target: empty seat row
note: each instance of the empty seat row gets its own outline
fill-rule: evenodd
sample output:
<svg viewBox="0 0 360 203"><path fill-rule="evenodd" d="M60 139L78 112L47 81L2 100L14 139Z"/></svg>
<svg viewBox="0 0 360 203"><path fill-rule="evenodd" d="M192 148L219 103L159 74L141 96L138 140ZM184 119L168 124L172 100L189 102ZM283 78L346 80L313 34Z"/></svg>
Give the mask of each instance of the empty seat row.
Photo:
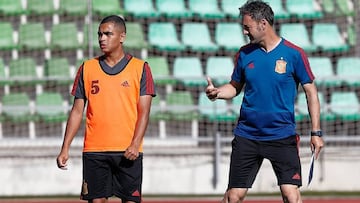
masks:
<svg viewBox="0 0 360 203"><path fill-rule="evenodd" d="M318 86L323 87L334 87L338 86L345 85L352 87L360 87L360 82L359 80L360 76L360 57L339 57L336 62L335 67L333 67L332 63L329 57L309 57L310 65L314 74L316 78L315 81Z"/></svg>
<svg viewBox="0 0 360 203"><path fill-rule="evenodd" d="M154 120L178 120L185 119L189 120L196 119L205 119L211 121L235 121L239 115L241 103L244 96L242 92L230 101L222 100L217 100L213 102L209 100L204 92L200 92L196 99L189 91L174 91L165 95L164 99L160 98L160 96L155 97L152 104L151 117ZM336 91L331 93L329 104L325 100L322 92L318 93L321 106L321 119L328 121L340 120L347 121L356 121L360 120L360 104L356 93L344 91ZM300 92L296 101L296 120L299 121L309 119L309 115L306 101L305 92Z"/></svg>
<svg viewBox="0 0 360 203"><path fill-rule="evenodd" d="M44 92L36 96L35 102L31 102L29 97L26 93L22 92L20 93L10 93L3 96L1 102L1 111L0 120L4 122L9 122L20 123L32 121L40 121L52 123L53 122L63 122L67 119L67 115L69 108L66 103L63 99L60 93L54 92Z"/></svg>
<svg viewBox="0 0 360 203"><path fill-rule="evenodd" d="M55 82L60 85L63 84L70 84L73 80L74 70L72 70L73 66L70 65L67 58L53 58L46 60L46 61L40 72L34 58L27 57L23 57L18 59L10 61L7 70L2 59L0 59L0 75L1 85L11 85L15 84L30 85L40 84L49 81Z"/></svg>
<svg viewBox="0 0 360 203"><path fill-rule="evenodd" d="M246 0L222 0L218 2L218 0L207 0L205 4L203 0L154 0L139 0L135 1L131 0L92 0L92 12L99 15L119 14L132 15L136 17L159 17L161 14L171 18L183 18L197 16L204 18L223 18L227 16L238 18L239 13L238 8L246 2ZM349 15L353 15L353 6L349 0L337 0L334 2L324 0L322 4L317 4L316 0L286 0L283 7L282 0L269 0L267 1L273 8L275 13L275 17L282 18L288 18L292 16L303 18L318 18L322 17L324 12L330 13L336 11L337 14ZM53 0L44 1L40 0L27 0L24 7L21 0L2 0L0 6L0 13L4 15L17 15L24 14L49 15L57 13L65 15L70 15L77 16L81 15L85 16L88 9L87 0L79 0L75 1L69 0L60 0L59 5L55 4ZM338 5L340 9L335 9Z"/></svg>
<svg viewBox="0 0 360 203"><path fill-rule="evenodd" d="M360 121L360 105L358 97L355 92L341 91L335 91L331 93L330 97L330 101L328 104L325 99L325 95L321 92L318 93L321 108L320 111L321 115L320 116L321 120L328 121L340 120L345 121ZM298 96L296 104L297 111L296 114L296 118L298 121L303 120L308 120L309 118L308 110L307 106L305 93L301 92Z"/></svg>
<svg viewBox="0 0 360 203"><path fill-rule="evenodd" d="M216 84L223 84L229 81L234 67L234 63L231 57L212 56L207 59L204 67L198 57L176 57L174 60L173 66L171 67L166 57L150 57L146 59L150 65L155 80L157 84L176 84L178 81L187 86L202 85L206 85L205 75L210 76ZM319 87L338 87L344 85L352 87L360 87L359 77L360 78L360 57L339 57L334 68L329 57L309 57L309 60L312 71L316 78L315 81Z"/></svg>
<svg viewBox="0 0 360 203"><path fill-rule="evenodd" d="M170 22L158 22L149 24L148 38L149 44L160 50L171 51L179 51L183 50L187 47L197 51L208 51L206 52L217 51L219 48L223 48L227 50L236 51L248 41L242 32L242 29L238 23L225 23L221 22L216 24L213 38L207 23L195 22L186 22L181 25L181 32L177 32L174 24ZM344 51L348 51L351 45L346 41L337 24L333 23L313 23L311 35L309 36L307 27L302 23L287 23L280 25L280 35L297 45L301 47L307 52L322 51L329 52Z"/></svg>
<svg viewBox="0 0 360 203"><path fill-rule="evenodd" d="M140 23L130 22L127 25L127 39L124 44L128 48L137 49L148 48L152 47L164 51L182 51L187 48L197 51L213 52L222 48L232 51L236 51L248 41L242 32L242 29L238 23L230 23L220 22L215 25L215 29L212 34L207 23L201 22L186 22L181 25L181 29L178 33L174 23L169 22L160 22L150 23L147 33L142 27ZM43 23L33 23L21 24L18 31L18 40L14 39L14 31L10 22L0 22L0 29L2 30L0 42L0 50L24 49L27 50L42 50L48 48L55 50L72 50L87 47L91 41L93 48L98 49L98 40L97 35L98 23L91 24L92 35L89 35L89 25L85 25L83 31L78 32L77 28L75 23L64 23L54 24L49 32L49 40L47 36ZM337 24L333 23L314 23L310 36L304 23L287 23L280 26L280 35L309 52L320 51L334 52L339 51L348 51L350 47L357 39L351 39L345 40ZM347 35L356 37L356 34L352 35L350 26ZM82 32L82 38L77 35Z"/></svg>
<svg viewBox="0 0 360 203"><path fill-rule="evenodd" d="M320 50L326 52L333 52L348 51L351 43L346 41L344 37L337 24L333 23L314 23L312 26L312 30L309 36L308 31L304 23L288 23L280 25L280 35L297 45L303 48L305 51L312 52Z"/></svg>
<svg viewBox="0 0 360 203"><path fill-rule="evenodd" d="M205 76L210 76L217 85L227 83L230 79L234 66L234 60L229 56L209 56L203 65L199 57L176 57L171 64L166 57L160 56L149 56L146 60L150 65L156 84L161 85L169 84L173 85L180 83L186 86L202 86L206 85ZM19 83L26 85L42 83L48 81L53 81L59 84L70 84L73 82L74 74L81 62L71 66L67 58L58 58L54 57L49 59L40 67L40 72L34 58L27 57L23 57L18 59L9 61L8 69L0 58L0 73L1 85ZM329 57L309 57L310 66L316 78L315 81L319 87L336 87L344 85L352 87L359 87L360 69L360 57L339 57L336 62L334 67Z"/></svg>

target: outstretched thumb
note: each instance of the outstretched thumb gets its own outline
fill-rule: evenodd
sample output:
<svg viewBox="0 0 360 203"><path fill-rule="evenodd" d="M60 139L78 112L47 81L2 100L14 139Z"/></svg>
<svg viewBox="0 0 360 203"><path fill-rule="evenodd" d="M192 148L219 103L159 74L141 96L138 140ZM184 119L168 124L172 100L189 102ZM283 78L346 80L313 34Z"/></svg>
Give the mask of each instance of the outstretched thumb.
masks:
<svg viewBox="0 0 360 203"><path fill-rule="evenodd" d="M208 84L208 86L214 87L213 83L210 77L208 75L207 78L206 77Z"/></svg>

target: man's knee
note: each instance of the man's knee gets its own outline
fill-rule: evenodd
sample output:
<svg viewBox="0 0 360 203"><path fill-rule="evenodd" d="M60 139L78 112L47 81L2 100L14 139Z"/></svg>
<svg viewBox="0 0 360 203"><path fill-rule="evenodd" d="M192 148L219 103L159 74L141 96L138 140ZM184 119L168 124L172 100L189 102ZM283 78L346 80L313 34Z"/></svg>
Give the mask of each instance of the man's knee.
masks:
<svg viewBox="0 0 360 203"><path fill-rule="evenodd" d="M225 198L226 196L227 200L226 202L231 203L242 203L245 198L247 189L233 188L234 189L229 189L226 193Z"/></svg>

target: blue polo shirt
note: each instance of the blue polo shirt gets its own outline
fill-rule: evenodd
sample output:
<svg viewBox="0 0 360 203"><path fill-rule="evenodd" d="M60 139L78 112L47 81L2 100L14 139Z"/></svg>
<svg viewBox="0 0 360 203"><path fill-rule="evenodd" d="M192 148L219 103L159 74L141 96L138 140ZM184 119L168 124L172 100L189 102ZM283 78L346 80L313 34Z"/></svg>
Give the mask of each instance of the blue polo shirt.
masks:
<svg viewBox="0 0 360 203"><path fill-rule="evenodd" d="M241 108L238 123L234 130L235 135L255 140L275 140L285 138L295 134L296 127L294 109L298 85L302 84L310 83L314 80L314 76L311 71L307 57L303 50L285 39L281 39L281 42L274 49L269 52L264 51L258 44L249 44L241 48L236 56L235 67L232 76L232 80L239 83L245 82L244 96Z"/></svg>

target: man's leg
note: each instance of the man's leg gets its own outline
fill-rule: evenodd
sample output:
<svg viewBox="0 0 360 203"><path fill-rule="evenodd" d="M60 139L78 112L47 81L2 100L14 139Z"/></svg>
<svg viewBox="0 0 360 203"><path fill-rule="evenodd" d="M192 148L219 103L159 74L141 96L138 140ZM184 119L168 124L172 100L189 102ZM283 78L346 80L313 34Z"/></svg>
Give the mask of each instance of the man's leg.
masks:
<svg viewBox="0 0 360 203"><path fill-rule="evenodd" d="M247 190L249 189L243 188L233 188L231 189L230 189L225 192L223 200L222 199L221 203L242 203L247 193Z"/></svg>
<svg viewBox="0 0 360 203"><path fill-rule="evenodd" d="M280 189L282 194L283 202L286 203L302 203L299 187L296 185L284 184L280 186Z"/></svg>

